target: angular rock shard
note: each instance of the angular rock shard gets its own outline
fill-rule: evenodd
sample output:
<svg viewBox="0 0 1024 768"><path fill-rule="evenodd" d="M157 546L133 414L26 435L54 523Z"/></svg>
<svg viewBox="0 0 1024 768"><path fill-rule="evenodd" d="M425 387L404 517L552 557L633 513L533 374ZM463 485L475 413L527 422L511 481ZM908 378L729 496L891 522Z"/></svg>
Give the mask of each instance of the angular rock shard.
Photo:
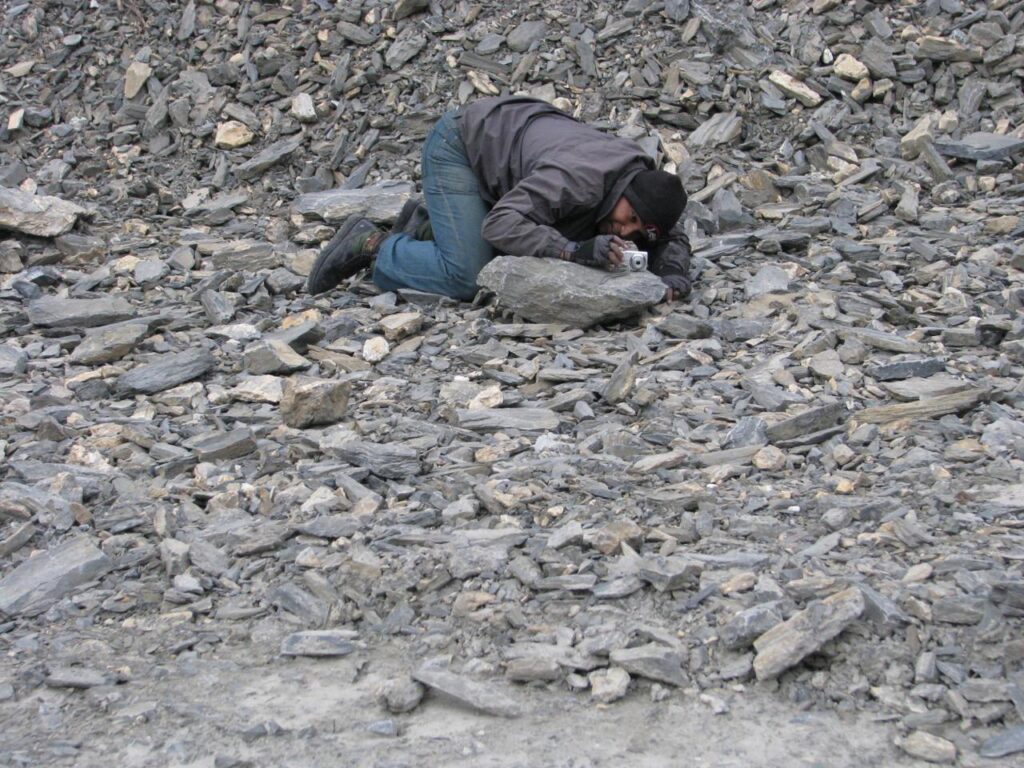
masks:
<svg viewBox="0 0 1024 768"><path fill-rule="evenodd" d="M754 643L757 655L754 661L754 670L758 680L770 679L795 665L838 635L863 613L865 604L861 590L853 587L814 603L785 622L774 627L759 637Z"/></svg>

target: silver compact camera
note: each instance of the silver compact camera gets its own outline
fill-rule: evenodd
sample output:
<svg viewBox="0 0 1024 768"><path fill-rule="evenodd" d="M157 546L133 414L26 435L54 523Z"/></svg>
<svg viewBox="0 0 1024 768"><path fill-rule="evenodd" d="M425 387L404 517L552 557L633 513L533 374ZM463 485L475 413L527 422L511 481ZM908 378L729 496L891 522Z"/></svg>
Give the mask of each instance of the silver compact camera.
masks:
<svg viewBox="0 0 1024 768"><path fill-rule="evenodd" d="M625 250L623 253L623 265L626 270L634 272L646 270L648 265L648 253L644 251L634 250Z"/></svg>

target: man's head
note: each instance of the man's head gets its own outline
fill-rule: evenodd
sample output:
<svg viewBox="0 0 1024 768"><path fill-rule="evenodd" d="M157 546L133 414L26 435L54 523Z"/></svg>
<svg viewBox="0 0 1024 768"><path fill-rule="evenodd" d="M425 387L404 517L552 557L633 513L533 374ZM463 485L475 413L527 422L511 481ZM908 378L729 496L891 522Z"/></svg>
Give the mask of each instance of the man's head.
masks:
<svg viewBox="0 0 1024 768"><path fill-rule="evenodd" d="M611 212L599 225L599 231L603 234L614 234L624 239L639 238L653 240L666 236L679 219L686 205L687 198L680 179L673 174L659 170L640 172L631 182Z"/></svg>

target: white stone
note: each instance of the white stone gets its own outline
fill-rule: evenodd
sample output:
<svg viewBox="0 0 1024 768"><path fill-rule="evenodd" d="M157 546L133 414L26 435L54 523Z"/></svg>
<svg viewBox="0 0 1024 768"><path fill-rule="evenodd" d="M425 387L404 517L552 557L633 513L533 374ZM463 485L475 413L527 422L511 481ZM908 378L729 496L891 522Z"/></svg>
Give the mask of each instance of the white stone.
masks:
<svg viewBox="0 0 1024 768"><path fill-rule="evenodd" d="M390 352L390 346L387 340L381 336L377 336L366 340L363 347L362 354L364 360L371 363L381 362Z"/></svg>

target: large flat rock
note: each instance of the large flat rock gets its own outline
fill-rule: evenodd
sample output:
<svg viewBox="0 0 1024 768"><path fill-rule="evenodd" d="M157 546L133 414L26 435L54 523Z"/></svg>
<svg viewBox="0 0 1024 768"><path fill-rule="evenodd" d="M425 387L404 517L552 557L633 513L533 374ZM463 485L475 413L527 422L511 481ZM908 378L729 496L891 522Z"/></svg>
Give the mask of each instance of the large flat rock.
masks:
<svg viewBox="0 0 1024 768"><path fill-rule="evenodd" d="M360 189L334 189L300 195L293 204L293 210L308 218L318 218L331 223L338 223L353 215L361 215L378 223L391 222L397 217L402 207L413 191L413 185L407 182L395 181L385 181Z"/></svg>
<svg viewBox="0 0 1024 768"><path fill-rule="evenodd" d="M103 326L130 319L136 315L136 311L126 300L116 297L108 297L93 299L75 299L52 296L45 296L29 303L27 310L28 319L34 326L56 328L89 328Z"/></svg>
<svg viewBox="0 0 1024 768"><path fill-rule="evenodd" d="M552 259L512 256L499 256L491 261L479 275L477 281L480 286L494 292L504 307L533 322L560 323L581 328L634 315L662 300L667 286L651 272L609 272Z"/></svg>
<svg viewBox="0 0 1024 768"><path fill-rule="evenodd" d="M117 378L115 389L120 396L127 396L137 394L153 394L167 390L203 375L213 368L216 362L212 353L205 349L201 349L164 355L157 361L139 366Z"/></svg>
<svg viewBox="0 0 1024 768"><path fill-rule="evenodd" d="M0 583L0 611L7 615L34 614L42 611L77 587L101 577L112 569L113 563L88 537L82 536L70 540L37 555L24 562L7 575Z"/></svg>
<svg viewBox="0 0 1024 768"><path fill-rule="evenodd" d="M32 195L18 189L0 186L0 228L40 237L56 237L69 231L75 224L79 216L88 213L86 209L57 197L42 195Z"/></svg>

